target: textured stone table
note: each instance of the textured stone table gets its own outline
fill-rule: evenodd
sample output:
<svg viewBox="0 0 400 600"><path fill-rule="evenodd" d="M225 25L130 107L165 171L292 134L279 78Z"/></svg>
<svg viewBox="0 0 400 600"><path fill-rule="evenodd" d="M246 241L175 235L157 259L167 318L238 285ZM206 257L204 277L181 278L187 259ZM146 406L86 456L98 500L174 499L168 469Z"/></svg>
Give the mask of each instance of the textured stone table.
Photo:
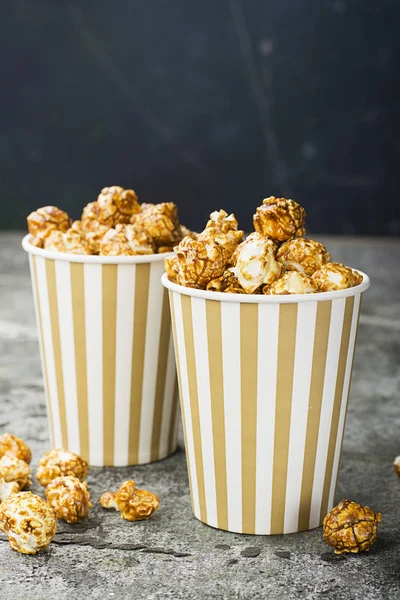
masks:
<svg viewBox="0 0 400 600"><path fill-rule="evenodd" d="M364 299L337 495L337 501L347 496L384 513L378 539L369 554L336 559L322 540L321 529L288 536L252 537L222 532L208 527L192 517L182 440L177 453L171 458L149 466L115 469L92 469L88 480L95 506L86 522L76 526L60 523L57 535L48 551L35 557L23 556L11 551L3 536L0 540L0 599L12 599L117 598L203 598L287 598L291 599L314 598L379 600L400 598L400 482L393 472L392 461L400 451L400 240L357 240L341 238L321 239L327 243L334 257L368 272L374 283ZM0 432L10 431L24 438L32 447L35 463L48 446L45 409L27 258L19 244L22 235L2 233L0 239ZM161 508L150 521L130 524L121 520L115 512L102 511L97 502L100 494L128 476L160 494ZM32 490L39 491L36 482Z"/></svg>

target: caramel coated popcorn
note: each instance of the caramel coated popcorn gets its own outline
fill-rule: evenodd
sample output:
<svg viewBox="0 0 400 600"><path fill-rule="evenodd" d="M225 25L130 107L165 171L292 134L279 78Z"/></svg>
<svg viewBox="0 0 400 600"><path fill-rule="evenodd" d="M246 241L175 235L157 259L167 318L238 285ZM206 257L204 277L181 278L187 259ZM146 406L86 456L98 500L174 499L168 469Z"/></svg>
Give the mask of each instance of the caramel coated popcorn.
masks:
<svg viewBox="0 0 400 600"><path fill-rule="evenodd" d="M21 492L13 494L5 501L0 506L0 530L7 534L9 543L12 549L23 554L35 554L48 546L56 534L56 518L54 512L43 499L29 492Z"/></svg>
<svg viewBox="0 0 400 600"><path fill-rule="evenodd" d="M376 513L368 507L364 507L350 500L343 500L325 516L323 523L323 536L325 543L333 547L336 554L349 553L355 553L368 551L377 538L377 526L381 520L381 513Z"/></svg>
<svg viewBox="0 0 400 600"><path fill-rule="evenodd" d="M397 456L394 461L393 466L395 471L400 478L400 456Z"/></svg>
<svg viewBox="0 0 400 600"><path fill-rule="evenodd" d="M276 295L299 294L316 293L318 290L310 277L296 271L287 271L273 283L264 287L262 292L267 295Z"/></svg>
<svg viewBox="0 0 400 600"><path fill-rule="evenodd" d="M277 242L283 242L299 236L303 236L305 233L304 223L306 214L304 208L291 199L279 198L272 196L263 200L263 204L257 208L253 220L255 230L262 235Z"/></svg>
<svg viewBox="0 0 400 600"><path fill-rule="evenodd" d="M67 213L54 206L46 206L38 209L33 212L27 217L28 229L31 236L30 243L35 246L43 248L44 242L52 231L57 231L66 232L70 227L71 221Z"/></svg>
<svg viewBox="0 0 400 600"><path fill-rule="evenodd" d="M78 232L74 229L70 228L66 232L56 231L51 232L44 242L44 249L53 251L76 254L91 254L91 248L87 241L85 236Z"/></svg>
<svg viewBox="0 0 400 600"><path fill-rule="evenodd" d="M195 239L185 237L175 249L175 256L166 258L164 262L166 271L173 281L185 286L201 289L204 289L210 281L219 277L223 274L228 260L228 254L225 248L211 238L205 240Z"/></svg>
<svg viewBox="0 0 400 600"><path fill-rule="evenodd" d="M66 476L74 476L82 481L86 478L88 471L88 463L84 460L76 453L61 449L54 449L45 453L39 462L36 474L37 479L42 486L46 487L50 482L59 477Z"/></svg>
<svg viewBox="0 0 400 600"><path fill-rule="evenodd" d="M71 524L76 523L88 516L89 510L93 506L90 500L90 495L86 482L81 482L76 476L59 477L50 482L46 488L45 492L48 503L54 511L57 519L61 519Z"/></svg>
<svg viewBox="0 0 400 600"><path fill-rule="evenodd" d="M114 508L121 512L121 518L130 521L134 521L147 519L158 509L160 501L156 494L149 491L136 488L135 482L131 480L123 482L116 493L106 492L100 498L100 504L105 508Z"/></svg>
<svg viewBox="0 0 400 600"><path fill-rule="evenodd" d="M242 230L238 230L238 223L233 213L228 216L228 213L221 209L210 214L210 218L203 232L198 235L197 239L204 241L211 239L223 246L227 253L228 260L230 259L239 244L243 239L244 232Z"/></svg>
<svg viewBox="0 0 400 600"><path fill-rule="evenodd" d="M72 223L67 214L55 207L42 207L28 216L28 224L31 243L47 250L72 254L81 254L111 256L129 256L162 253L171 253L176 245L185 237L196 238L197 234L191 231L179 222L177 207L171 202L157 204L145 203L140 204L135 191L117 186L103 188L97 200L87 204L84 208L80 219Z"/></svg>
<svg viewBox="0 0 400 600"><path fill-rule="evenodd" d="M362 276L356 271L340 263L330 262L324 265L313 274L312 278L319 291L323 292L339 290L350 288L360 284L362 281Z"/></svg>
<svg viewBox="0 0 400 600"><path fill-rule="evenodd" d="M118 186L111 186L103 188L96 202L89 203L85 208L82 215L82 222L86 228L91 228L87 221L96 221L108 227L114 227L118 224L123 223L128 223L133 215L141 210L136 193L132 190L128 190Z"/></svg>
<svg viewBox="0 0 400 600"><path fill-rule="evenodd" d="M135 224L131 225L118 224L115 228L109 229L100 241L100 255L107 256L120 256L155 254L155 245L152 238L148 234Z"/></svg>
<svg viewBox="0 0 400 600"><path fill-rule="evenodd" d="M243 234L234 215L222 210L212 212L204 230L192 239L185 237L174 249L175 254L166 258L164 262L166 273L170 281L179 285L217 292L247 294L266 294L271 295L316 293L355 286L362 282L362 276L355 271L338 263L332 263L330 254L324 245L318 241L302 237L305 233L305 209L292 199L278 198L273 196L263 200L262 205L257 208L254 217L255 230L242 242Z"/></svg>
<svg viewBox="0 0 400 600"><path fill-rule="evenodd" d="M281 265L275 260L276 248L275 243L271 240L262 236L258 233L254 232L243 242L238 247L233 259L235 266L229 270L236 276L241 287L248 293L254 293L262 284L270 284L278 278L281 272Z"/></svg>
<svg viewBox="0 0 400 600"><path fill-rule="evenodd" d="M168 246L181 240L181 235L177 208L175 204L171 202L149 205L131 218L131 223L142 229L146 234L152 238L157 246Z"/></svg>
<svg viewBox="0 0 400 600"><path fill-rule="evenodd" d="M24 441L16 436L8 433L4 433L4 434L0 436L0 458L6 454L10 454L23 461L29 464L31 461L32 455L30 449Z"/></svg>
<svg viewBox="0 0 400 600"><path fill-rule="evenodd" d="M305 238L296 238L282 244L279 248L277 252L276 258L282 265L285 270L293 270L298 271L304 275L311 276L314 272L325 264L331 261L331 257L325 246L321 243L317 241Z"/></svg>
<svg viewBox="0 0 400 600"><path fill-rule="evenodd" d="M246 292L240 284L237 278L234 274L230 269L226 269L223 274L219 277L210 281L207 285L205 290L219 292L236 293L245 294Z"/></svg>
<svg viewBox="0 0 400 600"><path fill-rule="evenodd" d="M10 453L6 453L0 460L0 480L7 482L15 482L19 485L19 490L26 488L32 483L30 478L31 474L31 470L29 464Z"/></svg>

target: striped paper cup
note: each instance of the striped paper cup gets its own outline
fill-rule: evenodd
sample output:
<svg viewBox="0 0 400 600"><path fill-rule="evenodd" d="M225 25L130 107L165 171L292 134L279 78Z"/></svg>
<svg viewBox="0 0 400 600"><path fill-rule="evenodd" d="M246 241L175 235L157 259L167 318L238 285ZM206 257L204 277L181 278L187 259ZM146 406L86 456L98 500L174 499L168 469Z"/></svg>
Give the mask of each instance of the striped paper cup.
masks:
<svg viewBox="0 0 400 600"><path fill-rule="evenodd" d="M169 292L193 512L198 519L216 528L244 534L277 534L298 532L319 526L333 504L345 422L361 296L369 286L369 278L363 273L363 283L348 290L315 294L273 296L225 294L187 288L171 283L165 274L162 281Z"/></svg>
<svg viewBox="0 0 400 600"><path fill-rule="evenodd" d="M103 257L57 253L33 247L27 235L21 243L29 255L49 420L51 441L54 447L63 447L76 452L95 466L120 466L140 464L164 458L174 452L176 447L177 387L175 365L167 291L161 285L164 255Z"/></svg>

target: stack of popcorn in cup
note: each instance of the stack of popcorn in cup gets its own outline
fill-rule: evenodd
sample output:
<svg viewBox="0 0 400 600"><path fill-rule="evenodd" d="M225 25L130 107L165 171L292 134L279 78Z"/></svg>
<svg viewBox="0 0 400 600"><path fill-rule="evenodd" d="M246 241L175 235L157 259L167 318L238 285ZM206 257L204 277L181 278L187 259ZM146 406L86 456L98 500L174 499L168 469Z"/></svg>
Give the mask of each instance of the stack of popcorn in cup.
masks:
<svg viewBox="0 0 400 600"><path fill-rule="evenodd" d="M186 237L175 247L175 254L165 258L165 272L162 281L169 293L192 504L195 516L209 525L229 531L250 534L281 534L306 530L319 526L333 505L345 421L361 296L369 286L369 276L335 261L322 243L305 238L305 209L291 199L269 197L257 208L253 218L254 230L245 240L234 216L222 210L212 213L204 231L196 236Z"/></svg>
<svg viewBox="0 0 400 600"><path fill-rule="evenodd" d="M179 221L177 208L174 203L140 204L135 191L117 186L103 188L97 200L84 207L80 220L72 222L68 214L54 206L41 207L28 216L29 235L24 238L23 247L29 254L51 438L53 447L64 447L81 455L93 465L133 465L161 459L173 453L176 447L177 398L178 394L167 292L160 283L164 258L183 237L193 235Z"/></svg>
<svg viewBox="0 0 400 600"><path fill-rule="evenodd" d="M304 223L306 214L304 208L294 201L282 198L268 197L257 209L253 219L255 231L243 241L243 231L238 229L238 222L233 214L229 215L223 210L213 212L203 232L196 236L185 237L175 249L175 255L165 259L165 268L170 280L184 286L211 291L248 294L301 294L331 291L349 288L361 283L362 277L355 271L339 263L333 263L327 249L320 242L302 237L305 233Z"/></svg>

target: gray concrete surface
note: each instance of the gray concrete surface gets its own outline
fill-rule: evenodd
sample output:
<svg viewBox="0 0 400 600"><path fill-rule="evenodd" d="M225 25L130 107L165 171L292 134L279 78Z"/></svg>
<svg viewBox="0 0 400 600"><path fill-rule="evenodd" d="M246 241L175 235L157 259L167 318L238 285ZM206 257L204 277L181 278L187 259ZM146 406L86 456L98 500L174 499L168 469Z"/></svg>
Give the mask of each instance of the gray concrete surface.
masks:
<svg viewBox="0 0 400 600"><path fill-rule="evenodd" d="M322 541L321 529L289 536L255 537L227 533L207 527L192 517L182 439L179 451L169 459L144 467L113 469L92 469L88 479L95 505L87 521L75 527L60 523L57 535L49 550L35 557L19 555L11 550L2 536L0 540L0 598L10 600L28 598L33 600L92 599L160 599L223 598L236 599L259 598L375 600L400 598L400 482L392 470L392 461L400 451L400 242L364 239L321 238L329 247L334 257L369 273L374 283L364 299L337 495L337 500L348 497L382 512L383 518L377 542L368 554L337 559ZM0 432L10 431L26 439L34 452L34 465L48 446L45 409L27 259L19 244L19 234L0 234ZM102 510L97 501L100 493L128 477L134 478L138 483L158 492L161 498L161 508L150 521L130 524L121 520L116 513Z"/></svg>

